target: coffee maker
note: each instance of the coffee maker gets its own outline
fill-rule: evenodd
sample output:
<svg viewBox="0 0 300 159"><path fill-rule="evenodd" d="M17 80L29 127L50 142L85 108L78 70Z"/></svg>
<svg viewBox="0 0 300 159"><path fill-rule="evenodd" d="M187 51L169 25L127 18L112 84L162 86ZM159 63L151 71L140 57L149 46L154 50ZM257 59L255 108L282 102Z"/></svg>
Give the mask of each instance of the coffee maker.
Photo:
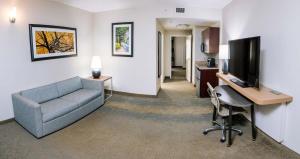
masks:
<svg viewBox="0 0 300 159"><path fill-rule="evenodd" d="M216 66L215 62L215 58L208 58L207 61L207 67L215 67Z"/></svg>

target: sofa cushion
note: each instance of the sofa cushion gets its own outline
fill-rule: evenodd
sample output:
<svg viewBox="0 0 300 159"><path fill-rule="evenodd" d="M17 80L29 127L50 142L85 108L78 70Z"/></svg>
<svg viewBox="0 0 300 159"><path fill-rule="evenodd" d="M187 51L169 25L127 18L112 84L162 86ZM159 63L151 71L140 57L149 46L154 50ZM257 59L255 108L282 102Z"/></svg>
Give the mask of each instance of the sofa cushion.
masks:
<svg viewBox="0 0 300 159"><path fill-rule="evenodd" d="M40 104L41 103L54 99L59 97L58 91L56 86L55 84L51 84L49 85L43 86L27 90L21 91L21 95L34 101Z"/></svg>
<svg viewBox="0 0 300 159"><path fill-rule="evenodd" d="M77 90L82 88L82 85L80 77L75 77L73 78L72 78L62 81L56 83L59 95L59 96L63 96L67 94L71 93Z"/></svg>
<svg viewBox="0 0 300 159"><path fill-rule="evenodd" d="M64 96L60 97L61 99L74 102L79 103L81 106L86 104L92 100L93 99L101 95L101 91L95 90L83 89L79 89L81 90L78 90L74 92Z"/></svg>
<svg viewBox="0 0 300 159"><path fill-rule="evenodd" d="M79 104L75 102L68 101L58 98L41 104L42 118L43 122L47 122L51 120L61 116L72 111L73 110L79 107Z"/></svg>

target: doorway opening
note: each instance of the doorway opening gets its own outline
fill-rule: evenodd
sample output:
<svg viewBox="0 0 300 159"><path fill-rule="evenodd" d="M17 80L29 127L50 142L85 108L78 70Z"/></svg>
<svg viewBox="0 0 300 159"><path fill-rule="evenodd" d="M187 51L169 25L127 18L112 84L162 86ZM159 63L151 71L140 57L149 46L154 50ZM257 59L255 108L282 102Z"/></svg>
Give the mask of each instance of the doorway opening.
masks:
<svg viewBox="0 0 300 159"><path fill-rule="evenodd" d="M191 82L191 67L192 69L191 62L192 52L191 48L192 43L191 42L191 35L184 36L184 35L178 36L180 35L172 35L171 38L171 75L172 79L177 79L186 80L190 82Z"/></svg>
<svg viewBox="0 0 300 159"><path fill-rule="evenodd" d="M163 88L164 84L180 80L176 85L188 85L194 89L196 82L196 63L201 62L206 62L209 55L205 54L201 51L201 45L203 41L202 36L202 31L206 29L207 27L219 25L219 21L213 21L197 19L179 18L157 18L157 31L161 33L162 43L158 42L158 49L161 54L158 54L158 72L159 76L157 82L157 88ZM157 37L161 37L158 34Z"/></svg>

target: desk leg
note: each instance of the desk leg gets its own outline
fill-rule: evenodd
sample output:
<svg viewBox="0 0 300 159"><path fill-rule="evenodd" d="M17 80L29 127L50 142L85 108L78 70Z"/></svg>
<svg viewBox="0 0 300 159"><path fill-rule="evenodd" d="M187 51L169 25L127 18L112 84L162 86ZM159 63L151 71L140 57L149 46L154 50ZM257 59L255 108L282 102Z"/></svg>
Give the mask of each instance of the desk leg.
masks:
<svg viewBox="0 0 300 159"><path fill-rule="evenodd" d="M217 110L215 106L213 110L213 115L212 122L213 126L217 124L215 124L216 120L216 115L217 111L216 113Z"/></svg>
<svg viewBox="0 0 300 159"><path fill-rule="evenodd" d="M251 118L252 132L252 138L254 142L256 139L257 133L255 123L255 114L254 105L255 104L251 105Z"/></svg>
<svg viewBox="0 0 300 159"><path fill-rule="evenodd" d="M230 147L232 144L232 107L233 106L229 105L229 119L228 123L229 121L228 125L229 123L228 128L228 142L227 147Z"/></svg>

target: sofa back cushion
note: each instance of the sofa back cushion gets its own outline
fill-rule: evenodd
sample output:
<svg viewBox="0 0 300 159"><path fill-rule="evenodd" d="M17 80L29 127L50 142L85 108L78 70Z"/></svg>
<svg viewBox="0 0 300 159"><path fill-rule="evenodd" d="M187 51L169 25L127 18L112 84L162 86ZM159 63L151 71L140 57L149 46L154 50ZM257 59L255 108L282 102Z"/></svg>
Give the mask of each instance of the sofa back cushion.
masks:
<svg viewBox="0 0 300 159"><path fill-rule="evenodd" d="M57 88L56 84L51 84L47 85L31 89L27 90L21 91L21 95L34 101L38 103L43 103L48 101L59 97L58 89Z"/></svg>
<svg viewBox="0 0 300 159"><path fill-rule="evenodd" d="M72 78L62 81L56 83L56 84L58 91L59 96L63 96L67 94L71 93L82 88L81 78L79 77L75 77L73 78Z"/></svg>

